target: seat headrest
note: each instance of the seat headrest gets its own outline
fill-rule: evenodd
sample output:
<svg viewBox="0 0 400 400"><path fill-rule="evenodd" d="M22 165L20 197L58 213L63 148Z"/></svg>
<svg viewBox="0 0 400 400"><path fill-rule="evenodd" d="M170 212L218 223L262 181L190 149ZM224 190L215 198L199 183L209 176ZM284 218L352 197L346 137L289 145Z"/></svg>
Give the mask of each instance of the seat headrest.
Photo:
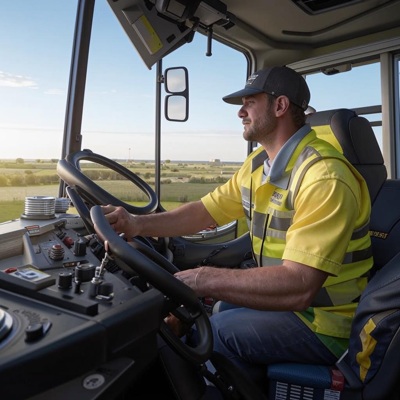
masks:
<svg viewBox="0 0 400 400"><path fill-rule="evenodd" d="M354 111L347 109L337 109L320 112L318 112L307 115L307 121L316 132L317 136L333 144L363 176L367 184L371 199L371 203L374 203L375 199L387 177L387 172L382 153L373 130L369 122L366 118L358 116Z"/></svg>
<svg viewBox="0 0 400 400"><path fill-rule="evenodd" d="M354 111L347 109L337 109L313 113L307 116L307 121L316 132L317 136L333 144L338 150L342 152L349 161L354 165L367 164L371 165L384 163L383 156L375 135L369 122L366 118L358 116Z"/></svg>

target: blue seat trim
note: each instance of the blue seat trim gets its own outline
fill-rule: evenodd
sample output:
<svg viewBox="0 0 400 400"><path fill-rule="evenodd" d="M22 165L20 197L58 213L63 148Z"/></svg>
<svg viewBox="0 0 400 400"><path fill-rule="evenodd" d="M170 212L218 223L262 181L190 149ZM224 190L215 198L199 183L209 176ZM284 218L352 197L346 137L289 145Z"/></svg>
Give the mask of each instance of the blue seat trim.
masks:
<svg viewBox="0 0 400 400"><path fill-rule="evenodd" d="M290 363L282 363L280 364L273 364L268 367L267 374L269 379L303 386L326 389L330 389L332 384L331 373L331 368L327 366Z"/></svg>

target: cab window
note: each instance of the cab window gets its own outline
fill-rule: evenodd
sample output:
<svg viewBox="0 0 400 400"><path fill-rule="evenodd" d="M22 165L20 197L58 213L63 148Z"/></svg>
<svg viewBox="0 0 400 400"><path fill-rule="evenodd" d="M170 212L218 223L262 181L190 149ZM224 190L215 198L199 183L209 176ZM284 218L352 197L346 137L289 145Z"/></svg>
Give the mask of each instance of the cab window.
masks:
<svg viewBox="0 0 400 400"><path fill-rule="evenodd" d="M206 56L207 39L196 33L192 41L162 59L162 71L170 67L185 66L189 72L189 116L186 122L169 121L164 118L163 103L161 107L161 171L160 200L164 209L171 209L182 203L198 199L231 176L246 156L247 146L242 136L242 126L237 114L239 108L222 102L223 96L244 86L247 68L246 59L241 53L213 41L211 58ZM99 3L95 7L85 95L85 103L82 123L83 147L117 161L126 166L154 188L156 173L156 79L157 65L149 70L138 55L117 21L105 4ZM115 185L108 178L97 182L117 197L131 203L143 202L143 195L128 188L128 183L123 181Z"/></svg>

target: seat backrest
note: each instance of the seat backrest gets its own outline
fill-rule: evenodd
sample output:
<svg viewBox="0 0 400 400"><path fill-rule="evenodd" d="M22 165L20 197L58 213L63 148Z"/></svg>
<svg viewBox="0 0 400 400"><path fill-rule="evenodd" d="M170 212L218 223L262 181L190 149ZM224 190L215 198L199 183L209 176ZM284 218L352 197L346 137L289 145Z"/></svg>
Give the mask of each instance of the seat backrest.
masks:
<svg viewBox="0 0 400 400"><path fill-rule="evenodd" d="M357 388L362 382L363 400L372 400L397 398L392 396L398 392L400 372L399 354L400 350L400 254L398 253L378 272L368 284L362 295L353 320L348 352L337 364L338 368L342 371L350 387Z"/></svg>
<svg viewBox="0 0 400 400"><path fill-rule="evenodd" d="M338 150L342 152L349 161L359 171L366 181L373 204L380 189L387 177L387 172L384 162L383 156L375 135L369 122L366 118L358 116L354 111L342 108L338 109L312 113L307 116L307 121L316 132L317 136L333 144Z"/></svg>
<svg viewBox="0 0 400 400"><path fill-rule="evenodd" d="M358 116L354 111L342 108L309 114L307 120L316 132L318 136L333 144L353 164L366 180L370 193L372 205L370 229L374 261L374 266L371 272L371 277L400 251L400 180L387 179L387 173L380 148L369 122L366 118Z"/></svg>
<svg viewBox="0 0 400 400"><path fill-rule="evenodd" d="M388 179L381 188L372 208L370 224L370 230L374 260L374 271L379 270L400 251L400 180L394 179Z"/></svg>
<svg viewBox="0 0 400 400"><path fill-rule="evenodd" d="M370 281L362 295L353 321L348 353L338 364L350 386L354 388L361 386L365 399L388 399L400 375L400 364L397 357L400 350L400 180L388 179L381 151L373 131L368 120L357 115L353 110L339 109L312 114L308 117L308 121L316 131L318 136L330 142L338 148L363 176L367 183L370 193L372 206L370 224L370 229L374 262L374 266L370 276ZM382 387L384 381L386 388Z"/></svg>

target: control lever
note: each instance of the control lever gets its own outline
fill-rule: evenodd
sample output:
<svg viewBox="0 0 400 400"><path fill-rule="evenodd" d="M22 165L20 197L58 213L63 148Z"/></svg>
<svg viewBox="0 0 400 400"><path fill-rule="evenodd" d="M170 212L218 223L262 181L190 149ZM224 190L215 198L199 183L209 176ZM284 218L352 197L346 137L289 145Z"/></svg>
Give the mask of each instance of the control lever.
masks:
<svg viewBox="0 0 400 400"><path fill-rule="evenodd" d="M98 298L98 299L110 301L114 297L113 288L111 284L104 283L104 274L106 270L106 267L109 262L114 260L109 251L108 241L106 240L104 243L104 247L105 253L103 258L101 261L100 266L97 266L95 270L95 274L90 283L90 296ZM121 238L124 234L120 234Z"/></svg>
<svg viewBox="0 0 400 400"><path fill-rule="evenodd" d="M105 253L103 258L99 267L96 267L96 271L92 281L97 281L102 280L105 270L106 266L109 262L113 260L109 253L108 241L105 241L104 244Z"/></svg>

